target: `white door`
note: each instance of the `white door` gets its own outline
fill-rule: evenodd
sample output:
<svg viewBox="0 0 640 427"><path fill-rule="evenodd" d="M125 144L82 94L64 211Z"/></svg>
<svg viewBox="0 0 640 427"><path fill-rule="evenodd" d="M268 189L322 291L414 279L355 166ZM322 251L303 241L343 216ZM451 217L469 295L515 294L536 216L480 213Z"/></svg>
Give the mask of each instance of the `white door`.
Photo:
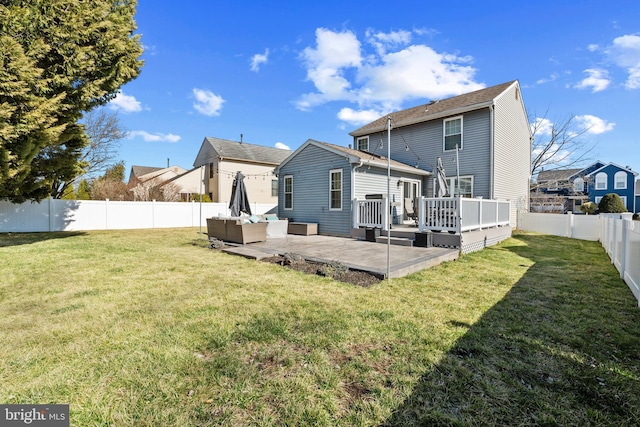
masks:
<svg viewBox="0 0 640 427"><path fill-rule="evenodd" d="M413 216L417 217L418 211L416 200L420 195L420 181L412 181L404 180L403 182L402 189L402 222L406 224L415 224L415 219Z"/></svg>

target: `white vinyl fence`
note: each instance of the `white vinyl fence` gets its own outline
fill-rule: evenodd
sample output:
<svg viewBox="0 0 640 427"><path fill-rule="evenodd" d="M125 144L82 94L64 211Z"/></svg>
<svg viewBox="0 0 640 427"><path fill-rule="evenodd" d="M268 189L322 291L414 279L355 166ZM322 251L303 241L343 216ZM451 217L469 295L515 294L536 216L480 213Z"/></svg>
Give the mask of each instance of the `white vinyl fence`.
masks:
<svg viewBox="0 0 640 427"><path fill-rule="evenodd" d="M0 232L34 232L133 229L187 227L206 226L206 218L217 216L230 216L227 203L171 202L109 201L45 199L39 203L31 202L16 204L0 200ZM253 214L262 214L276 209L274 205L258 204L251 204Z"/></svg>
<svg viewBox="0 0 640 427"><path fill-rule="evenodd" d="M630 213L622 214L579 215L565 214L552 214L520 212L518 220L518 229L526 231L530 231L585 240L600 241L616 268L620 272L620 276L629 287L640 306L640 221L633 221Z"/></svg>

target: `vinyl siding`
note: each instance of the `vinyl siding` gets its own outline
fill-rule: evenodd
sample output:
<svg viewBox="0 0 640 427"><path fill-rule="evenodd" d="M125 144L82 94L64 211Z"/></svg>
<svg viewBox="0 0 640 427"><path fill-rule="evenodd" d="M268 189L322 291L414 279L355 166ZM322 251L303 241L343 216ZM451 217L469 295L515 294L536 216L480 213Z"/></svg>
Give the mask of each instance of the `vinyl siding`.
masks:
<svg viewBox="0 0 640 427"><path fill-rule="evenodd" d="M308 145L279 169L279 185L278 190L279 196L278 211L280 217L287 218L296 222L305 222L318 223L318 233L328 235L349 236L351 223L351 171L352 167L345 157L312 145ZM342 211L329 210L329 170L342 169ZM293 210L284 210L284 179L286 175L293 175Z"/></svg>
<svg viewBox="0 0 640 427"><path fill-rule="evenodd" d="M368 168L366 166L356 169L355 178L355 186L354 197L360 200L364 199L367 194L383 194L385 197L387 193L387 170L378 168ZM398 172L392 170L390 180L391 202L394 203L402 202L402 186L398 184L400 179L409 179L421 182L421 187L423 190L424 184L421 176ZM392 222L398 224L402 215L402 206L397 206L392 208L393 215Z"/></svg>
<svg viewBox="0 0 640 427"><path fill-rule="evenodd" d="M448 117L391 130L391 158L410 165L417 166L421 169L433 172L439 156L441 158L447 177L456 177L456 151L443 151L444 122ZM490 115L488 107L463 114L463 147L459 154L460 176L474 175L474 196L490 197ZM387 156L387 134L378 133L370 136L370 150L376 154ZM426 196L433 196L433 178L430 178L423 192Z"/></svg>
<svg viewBox="0 0 640 427"><path fill-rule="evenodd" d="M626 197L626 207L629 212L633 212L638 207L633 205L635 201L634 188L635 177L632 172L627 172L627 189L615 189L615 173L624 170L614 165L611 164L598 170L598 172L604 172L607 176L607 189L603 190L596 190L592 181L589 185L589 200L595 202L595 197L602 197L607 194L613 193ZM595 173L592 177L595 178Z"/></svg>
<svg viewBox="0 0 640 427"><path fill-rule="evenodd" d="M515 96L519 87L514 85L497 98L495 103L494 120L495 124L494 133L494 181L493 198L511 200L511 225L515 226L517 222L517 210L528 210L529 204L530 173L531 157L531 135L527 116L520 92Z"/></svg>

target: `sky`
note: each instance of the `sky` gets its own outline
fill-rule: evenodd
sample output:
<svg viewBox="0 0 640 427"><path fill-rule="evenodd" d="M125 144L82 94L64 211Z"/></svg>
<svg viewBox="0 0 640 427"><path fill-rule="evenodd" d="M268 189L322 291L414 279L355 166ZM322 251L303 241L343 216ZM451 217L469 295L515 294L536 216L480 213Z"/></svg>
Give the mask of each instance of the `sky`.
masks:
<svg viewBox="0 0 640 427"><path fill-rule="evenodd" d="M640 173L640 18L640 1L540 0L533 2L497 1L460 1L453 4L440 1L251 1L139 0L135 18L144 48L144 65L138 78L124 85L119 94L105 108L117 113L129 136L120 143L117 160L124 160L128 171L132 165L164 167L168 164L190 169L206 136L294 150L309 138L344 146L353 142L348 133L390 112L518 79L529 118L541 124L541 134L552 123L561 123L572 117L572 129L590 150L586 158L627 166Z"/></svg>

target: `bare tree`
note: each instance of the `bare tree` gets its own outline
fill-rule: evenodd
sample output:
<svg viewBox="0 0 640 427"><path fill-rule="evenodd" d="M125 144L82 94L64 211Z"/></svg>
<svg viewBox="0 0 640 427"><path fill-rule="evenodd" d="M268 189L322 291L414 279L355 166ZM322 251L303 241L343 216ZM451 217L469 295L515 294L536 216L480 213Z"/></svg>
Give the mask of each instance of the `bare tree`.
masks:
<svg viewBox="0 0 640 427"><path fill-rule="evenodd" d="M117 113L109 111L103 108L87 112L84 118L84 130L89 143L83 150L81 155L78 160L78 164L83 168L83 173L72 180L68 181L55 180L52 189L52 197L56 198L60 198L68 187L83 178L91 179L104 172L114 164L119 146L119 141L126 137L128 133L123 127L119 120Z"/></svg>
<svg viewBox="0 0 640 427"><path fill-rule="evenodd" d="M530 124L533 138L532 147L532 161L531 170L532 176L536 176L541 170L577 168L589 160L589 155L596 145L581 138L589 131L589 127L585 128L576 123L576 116L572 115L558 121L553 121L547 118L547 112L543 117L530 116Z"/></svg>

